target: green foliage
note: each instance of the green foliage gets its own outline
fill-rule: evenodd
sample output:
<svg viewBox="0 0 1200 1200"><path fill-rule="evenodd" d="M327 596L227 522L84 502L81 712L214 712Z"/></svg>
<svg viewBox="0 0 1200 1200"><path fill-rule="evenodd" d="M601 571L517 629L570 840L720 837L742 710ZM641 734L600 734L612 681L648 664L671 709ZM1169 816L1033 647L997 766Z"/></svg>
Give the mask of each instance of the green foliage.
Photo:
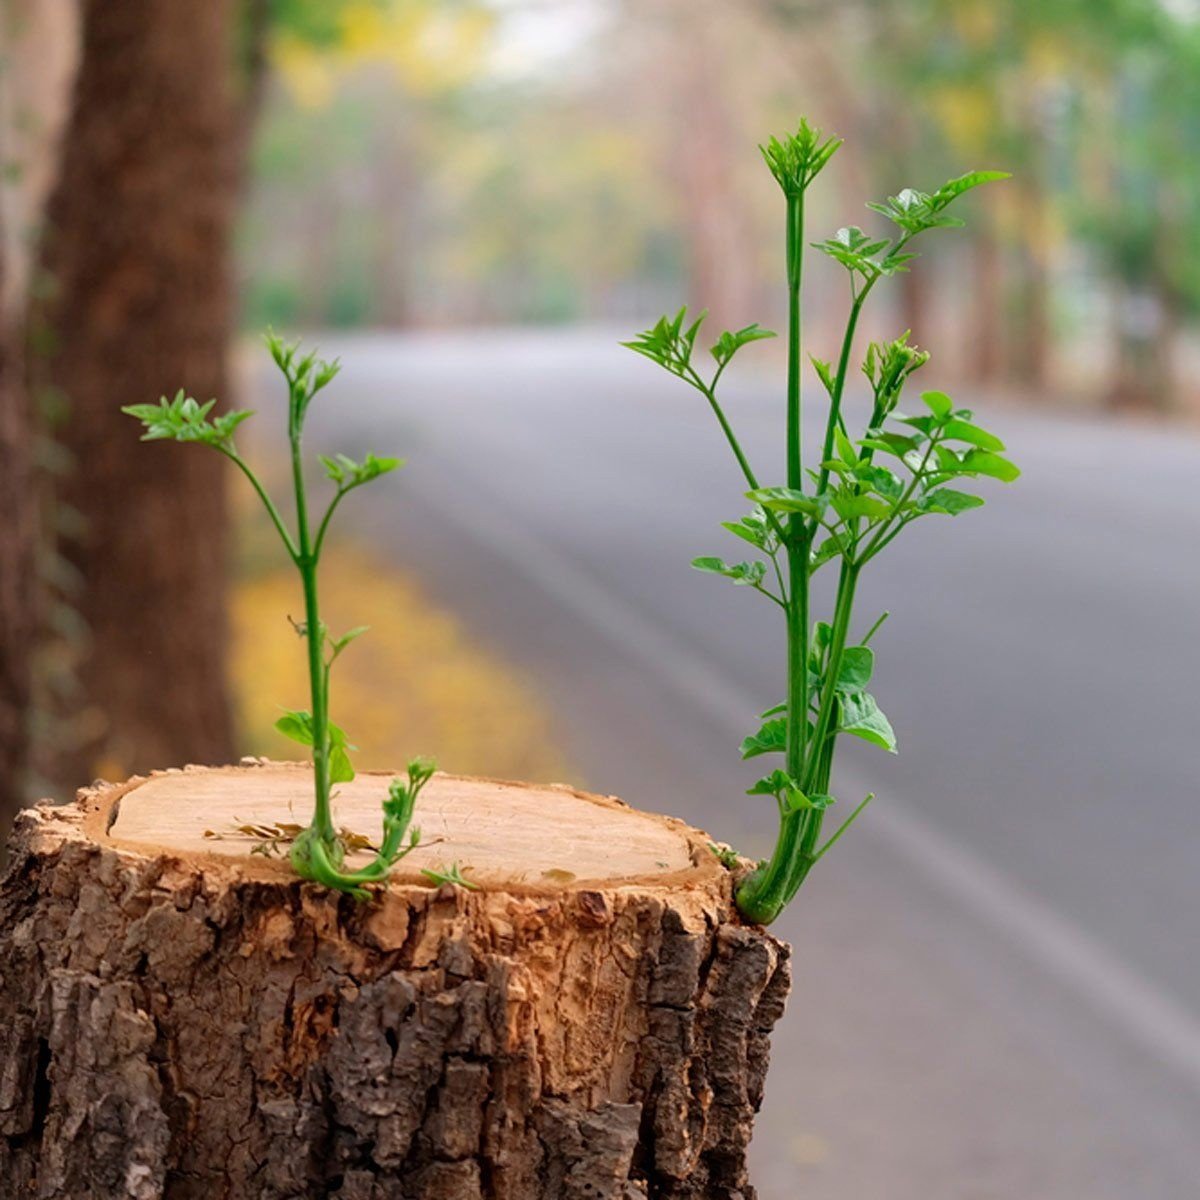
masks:
<svg viewBox="0 0 1200 1200"><path fill-rule="evenodd" d="M738 904L749 919L765 922L775 919L817 862L872 800L870 795L823 846L818 845L825 810L834 802L829 787L838 738L844 734L894 753L895 731L868 688L875 672L875 651L866 645L888 614L881 616L856 645L850 642L855 594L860 572L908 526L929 515L956 516L982 505L983 498L957 485L982 478L1010 482L1020 474L997 437L941 390L921 392L922 411L909 417L898 410L905 385L929 361L929 353L909 344L909 334L868 345L861 366L872 392L871 414L858 438L847 430L841 407L860 311L878 280L910 268L912 239L933 229L963 224L948 208L973 188L1007 177L1001 171L971 171L928 193L909 188L867 208L886 217L899 231L883 238L849 225L813 247L843 265L852 277L851 304L836 366L813 355L811 363L828 401L823 442L814 468L804 469L801 440L801 258L803 251L803 195L840 144L802 121L796 134L760 148L788 203L787 275L789 283L788 474L786 484L763 486L751 467L716 395L721 375L740 347L767 335L755 325L721 335L712 352L718 368L706 378L692 362L703 314L689 323L685 307L625 344L682 379L706 397L744 476L754 510L722 526L762 556L733 564L716 557L697 558L692 566L766 595L784 611L788 648L788 695L739 746L744 759L780 753L785 764L751 785L747 794L774 796L780 817L776 850L739 887ZM810 584L815 571L835 560L840 566L831 619L810 624Z"/></svg>
<svg viewBox="0 0 1200 1200"><path fill-rule="evenodd" d="M448 884L472 891L479 890L479 885L469 880L463 875L458 862L453 862L449 866L437 869L423 868L422 874L438 885Z"/></svg>
<svg viewBox="0 0 1200 1200"><path fill-rule="evenodd" d="M983 184L1009 178L1009 173L1001 171L975 171L952 180L931 194L908 188L882 202L868 202L868 208L888 218L910 237L934 227L961 227L964 223L961 219L947 214L945 210L953 201L972 189Z"/></svg>
<svg viewBox="0 0 1200 1200"><path fill-rule="evenodd" d="M772 136L766 144L759 147L766 164L786 195L800 196L826 165L842 143L842 139L835 137L825 138L822 132L809 124L807 120L802 117L795 134L786 135L781 139Z"/></svg>
<svg viewBox="0 0 1200 1200"><path fill-rule="evenodd" d="M336 484L341 491L346 491L371 481L404 465L402 460L395 458L379 458L373 454L368 454L361 463L340 454L334 457L321 456L320 460L325 467L327 476Z"/></svg>
<svg viewBox="0 0 1200 1200"><path fill-rule="evenodd" d="M253 414L249 411L237 411L220 414L209 421L208 416L215 406L215 399L201 404L180 389L172 401L163 396L157 404L141 404L125 406L122 411L142 421L145 428L141 441L170 440L181 442L195 442L216 447L228 447L238 425Z"/></svg>
<svg viewBox="0 0 1200 1200"><path fill-rule="evenodd" d="M288 437L294 477L295 529L290 530L260 479L238 452L233 432L251 413L237 412L213 415L215 400L200 404L180 391L173 400L127 406L122 410L144 424L143 440L170 440L207 445L229 458L244 474L262 502L300 576L305 598L305 619L294 626L305 641L310 680L310 709L285 711L276 722L276 730L312 751L315 799L312 822L293 837L289 858L295 870L303 877L363 899L369 895L367 885L384 882L392 865L419 844L420 831L410 824L417 796L433 775L435 767L419 759L409 763L405 780L393 780L383 807L383 838L370 864L355 870L343 869L348 844L332 820L332 786L355 779L347 733L329 717L331 669L338 656L367 629L359 626L334 639L319 614L318 571L325 536L336 508L347 493L401 466L401 460L368 454L360 463L341 455L320 458L336 490L318 524L311 521L302 458L302 438L306 416L314 397L332 382L340 369L337 360L321 360L313 350L302 354L299 342L290 343L269 332L265 343L288 388Z"/></svg>

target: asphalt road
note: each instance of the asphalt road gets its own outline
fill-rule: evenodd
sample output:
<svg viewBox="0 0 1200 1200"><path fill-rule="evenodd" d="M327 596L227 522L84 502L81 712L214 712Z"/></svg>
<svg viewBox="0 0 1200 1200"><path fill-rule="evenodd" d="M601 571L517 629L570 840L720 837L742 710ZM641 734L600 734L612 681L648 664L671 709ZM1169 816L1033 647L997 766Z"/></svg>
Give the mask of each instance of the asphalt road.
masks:
<svg viewBox="0 0 1200 1200"><path fill-rule="evenodd" d="M762 1200L1185 1200L1200 1196L1200 783L1200 440L1194 432L995 410L980 415L1006 439L1025 476L977 514L923 521L873 565L860 590L863 627L886 606L874 690L899 734L900 756L851 746L834 785L847 810L869 789L880 799L814 874L777 929L795 945L795 993L780 1031L754 1148ZM773 605L687 566L697 553L737 554L739 544L717 526L744 511L739 477L703 401L602 332L500 332L414 337L327 337L322 346L347 364L315 425L321 448L403 454L411 465L347 518L424 578L428 588L538 684L586 785L686 818L753 855L766 851L773 822L768 802L742 795L757 773L735 753L756 712L782 698L782 627ZM777 482L783 470L779 392L753 376L729 387L730 410L761 476Z"/></svg>

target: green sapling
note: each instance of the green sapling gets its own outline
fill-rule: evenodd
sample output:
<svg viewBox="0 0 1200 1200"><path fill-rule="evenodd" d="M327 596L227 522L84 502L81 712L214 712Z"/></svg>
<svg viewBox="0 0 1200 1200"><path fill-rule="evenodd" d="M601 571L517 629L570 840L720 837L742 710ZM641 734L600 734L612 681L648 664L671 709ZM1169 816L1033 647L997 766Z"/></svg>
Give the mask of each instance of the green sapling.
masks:
<svg viewBox="0 0 1200 1200"><path fill-rule="evenodd" d="M625 344L689 384L707 400L737 461L755 508L724 528L763 556L734 564L714 556L695 559L693 566L759 592L779 607L785 621L787 698L762 714L763 725L741 743L742 757L782 754L784 765L753 784L748 793L774 798L779 824L775 850L738 887L737 902L745 917L765 924L776 918L817 863L873 799L865 798L831 837L820 843L825 813L834 802L830 784L838 736L848 734L895 752L893 728L868 691L875 655L868 644L886 613L856 643L852 636L855 594L861 571L911 523L933 513L954 516L983 504L982 498L946 485L982 476L1008 482L1020 474L998 439L941 391L922 392L923 414L903 416L898 407L904 385L930 356L908 343L908 334L868 346L862 365L871 398L871 413L859 437L848 432L842 404L860 313L879 279L910 269L913 239L930 229L963 224L946 210L964 193L1007 173L981 170L952 180L931 194L909 189L869 207L896 226L892 236L876 237L853 225L812 246L842 265L848 276L850 305L836 366L813 357L812 365L828 401L823 438L814 464L806 466L802 436L802 291L806 192L841 144L801 120L797 132L759 147L785 198L788 308L786 486L761 486L717 397L718 383L741 347L776 335L755 325L721 334L710 350L716 369L707 373L692 357L704 314L689 321L685 307ZM838 586L830 620L812 622L809 585L816 572L832 561L838 562Z"/></svg>
<svg viewBox="0 0 1200 1200"><path fill-rule="evenodd" d="M393 779L383 806L383 836L371 862L360 869L345 869L346 842L332 820L332 787L356 777L348 752L353 749L344 730L330 719L330 680L333 663L366 628L356 628L334 638L319 616L318 570L332 516L347 494L403 465L400 459L367 455L360 463L343 456L320 458L335 491L319 522L310 517L302 454L302 435L311 400L338 374L339 362L318 359L314 351L301 355L298 343L289 344L270 333L265 342L288 388L288 434L295 509L294 535L261 481L236 448L234 432L252 413L240 410L209 417L216 401L200 404L181 390L172 401L163 396L158 404L134 404L121 409L144 424L143 441L166 440L200 443L221 452L242 471L259 497L302 581L305 620L294 625L305 643L310 682L310 710L286 711L275 724L278 731L312 750L315 798L312 821L291 842L290 860L298 875L362 899L368 897L367 885L384 882L392 866L419 845L420 833L411 823L416 799L435 771L433 764L418 759L409 763L405 779Z"/></svg>

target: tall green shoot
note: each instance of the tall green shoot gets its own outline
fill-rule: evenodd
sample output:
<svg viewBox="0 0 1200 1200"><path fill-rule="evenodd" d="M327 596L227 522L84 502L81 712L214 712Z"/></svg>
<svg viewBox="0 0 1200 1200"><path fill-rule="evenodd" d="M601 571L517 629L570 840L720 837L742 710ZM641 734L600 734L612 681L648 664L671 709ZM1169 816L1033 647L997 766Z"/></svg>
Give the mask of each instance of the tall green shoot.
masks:
<svg viewBox="0 0 1200 1200"><path fill-rule="evenodd" d="M420 833L411 823L417 796L435 772L432 764L418 759L408 764L405 778L392 780L383 807L383 836L371 862L359 869L345 870L345 846L332 817L333 786L354 780L355 771L350 758L351 745L344 730L330 719L330 684L333 665L351 643L367 630L363 626L334 637L320 617L318 581L320 564L332 516L349 493L402 466L401 460L367 454L360 463L342 455L320 460L335 490L318 521L310 512L302 449L305 421L313 398L333 381L341 366L336 360L325 361L269 333L265 342L286 383L288 396L288 437L294 505L294 528L290 528L263 483L238 450L233 434L252 412L234 411L212 416L215 400L201 404L181 391L170 401L165 396L156 404L132 404L121 409L144 424L143 441L169 440L206 445L227 457L243 473L258 496L301 579L305 618L294 626L305 642L310 688L310 709L286 711L275 724L280 733L311 749L314 783L314 807L311 822L293 841L289 858L298 875L362 899L368 895L367 885L383 882L394 864L418 846Z"/></svg>
<svg viewBox="0 0 1200 1200"><path fill-rule="evenodd" d="M872 800L868 795L828 840L821 841L838 738L845 733L895 752L895 737L890 723L866 688L874 670L875 652L867 645L887 613L855 644L852 638L856 592L861 571L912 522L933 513L954 516L983 504L981 497L945 485L966 478L988 477L1008 483L1020 474L999 440L939 390L921 393L925 413L906 417L897 409L905 383L930 357L908 342L908 334L868 346L862 364L873 405L862 435L851 438L842 409L860 315L877 282L910 268L913 240L930 229L963 224L946 210L964 193L1007 173L979 170L952 180L931 194L910 189L867 207L891 221L894 233L878 238L852 225L811 246L839 263L847 272L850 301L835 366L813 356L811 364L828 402L819 453L806 464L802 439L803 297L806 198L810 187L842 144L801 120L796 132L759 148L785 199L785 273L788 297L785 485L762 486L718 398L718 384L737 351L751 342L776 336L755 324L722 333L709 350L716 366L709 374L693 361L704 313L689 321L686 307L624 344L682 379L706 398L735 457L754 506L749 514L723 527L764 556L734 564L712 555L694 560L693 566L758 591L781 610L786 630L787 699L762 714L763 725L741 743L742 757L782 754L784 765L753 784L748 794L771 796L777 807L778 831L774 852L739 884L737 902L745 917L766 924L777 917L819 861ZM832 560L840 565L831 619L813 622L810 601L812 576ZM892 467L875 461L878 455L894 460Z"/></svg>

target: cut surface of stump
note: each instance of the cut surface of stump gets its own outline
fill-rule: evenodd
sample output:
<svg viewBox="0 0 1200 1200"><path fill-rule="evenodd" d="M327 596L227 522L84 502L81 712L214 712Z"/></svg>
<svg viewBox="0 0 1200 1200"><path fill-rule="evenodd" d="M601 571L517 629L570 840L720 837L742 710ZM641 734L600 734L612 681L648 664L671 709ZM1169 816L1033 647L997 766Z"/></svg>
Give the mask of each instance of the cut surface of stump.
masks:
<svg viewBox="0 0 1200 1200"><path fill-rule="evenodd" d="M237 768L190 768L85 790L74 806L32 808L19 817L0 901L0 1176L15 1196L81 1200L85 1197L392 1200L750 1199L744 1158L766 1073L768 1037L788 992L787 947L762 930L741 924L732 905L732 880L699 830L573 789L436 775L417 801L422 844L369 901L360 903L295 878L286 859L286 838L311 812L312 775L307 767L260 762ZM335 822L348 833L374 841L390 775L364 774L337 789ZM433 885L420 871L456 863L479 890Z"/></svg>
<svg viewBox="0 0 1200 1200"><path fill-rule="evenodd" d="M562 786L539 786L439 774L423 789L414 823L422 830L421 845L397 865L392 877L395 882L422 882L421 870L457 860L476 882L508 887L589 881L605 886L638 879L662 884L664 876L682 873L680 883L694 883L721 870L712 853L697 853L697 835L681 822L638 812L614 799L591 795ZM99 840L136 850L180 854L190 859L210 855L245 864L249 852L271 850L270 840L249 830L298 828L307 823L314 800L311 770L294 764L265 764L251 770L215 770L163 773L100 797L88 826ZM360 773L351 783L337 785L334 806L338 827L374 842L379 836L382 806L392 774ZM369 849L348 855L350 868L370 862ZM286 846L277 857L286 861Z"/></svg>

